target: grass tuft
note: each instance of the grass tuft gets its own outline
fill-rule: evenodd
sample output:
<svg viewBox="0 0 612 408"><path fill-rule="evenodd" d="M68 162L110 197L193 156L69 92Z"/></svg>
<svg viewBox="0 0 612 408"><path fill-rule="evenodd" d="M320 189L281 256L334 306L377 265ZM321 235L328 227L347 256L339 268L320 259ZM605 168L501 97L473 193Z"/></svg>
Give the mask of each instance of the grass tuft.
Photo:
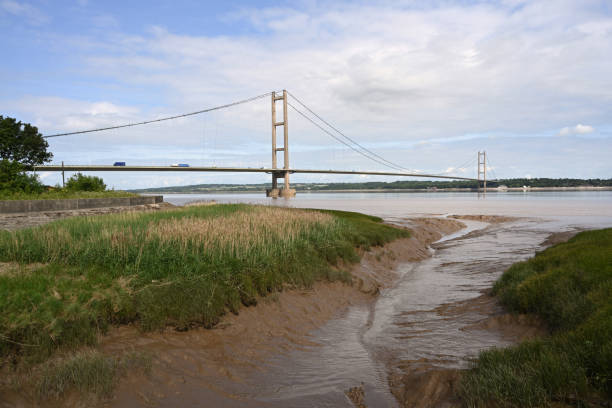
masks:
<svg viewBox="0 0 612 408"><path fill-rule="evenodd" d="M141 370L146 373L150 372L152 357L147 354L135 352L126 354L120 358L107 356L95 351L81 351L66 359L46 363L35 381L36 395L41 401L51 398L59 398L68 390L76 389L82 394L92 394L98 397L109 397L119 377L127 371Z"/></svg>

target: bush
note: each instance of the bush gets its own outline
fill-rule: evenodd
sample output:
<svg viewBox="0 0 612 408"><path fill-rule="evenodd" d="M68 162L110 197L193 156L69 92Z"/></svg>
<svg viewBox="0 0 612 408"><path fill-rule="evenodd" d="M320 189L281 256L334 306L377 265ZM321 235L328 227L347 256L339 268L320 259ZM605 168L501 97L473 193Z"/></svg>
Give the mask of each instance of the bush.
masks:
<svg viewBox="0 0 612 408"><path fill-rule="evenodd" d="M66 189L70 191L106 191L106 185L101 178L93 176L86 176L80 173L77 173L68 179L66 183Z"/></svg>
<svg viewBox="0 0 612 408"><path fill-rule="evenodd" d="M17 162L6 160L0 160L0 195L17 192L30 193L42 193L44 190L44 185L39 180L37 175L30 175L26 173L26 169L24 165Z"/></svg>

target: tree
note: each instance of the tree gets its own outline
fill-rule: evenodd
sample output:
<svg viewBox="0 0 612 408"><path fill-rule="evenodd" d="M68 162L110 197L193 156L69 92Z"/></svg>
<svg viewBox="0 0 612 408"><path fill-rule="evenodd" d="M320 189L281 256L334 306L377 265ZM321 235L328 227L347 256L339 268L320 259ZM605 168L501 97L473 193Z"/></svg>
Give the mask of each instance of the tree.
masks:
<svg viewBox="0 0 612 408"><path fill-rule="evenodd" d="M67 180L66 185L66 189L74 191L106 191L106 185L101 178L93 176L86 176L80 173L76 173Z"/></svg>
<svg viewBox="0 0 612 408"><path fill-rule="evenodd" d="M36 175L28 175L27 170L32 170L33 166L42 164L51 160L53 154L47 151L48 144L36 127L21 122L9 117L0 116L0 192L5 193L23 192L30 193L39 193L43 191L44 187Z"/></svg>
<svg viewBox="0 0 612 408"><path fill-rule="evenodd" d="M47 142L38 131L37 127L22 122L10 117L4 117L0 115L0 159L19 163L30 169L35 165L40 165L51 160L54 155L47 151L48 146Z"/></svg>

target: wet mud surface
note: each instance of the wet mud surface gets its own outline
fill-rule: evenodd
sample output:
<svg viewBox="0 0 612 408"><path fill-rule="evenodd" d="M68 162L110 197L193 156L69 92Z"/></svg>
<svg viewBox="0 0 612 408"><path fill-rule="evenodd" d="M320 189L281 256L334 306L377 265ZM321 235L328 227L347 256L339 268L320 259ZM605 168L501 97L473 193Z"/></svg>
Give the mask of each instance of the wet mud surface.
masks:
<svg viewBox="0 0 612 408"><path fill-rule="evenodd" d="M541 220L503 217L459 216L454 218L473 222L463 235L434 244L435 254L432 258L415 265L408 271L410 279L406 280L407 287L401 290L403 279L394 290L402 293L389 293L390 297L405 296L400 309L390 313L391 317L383 330L398 339L397 346L389 348L386 356L391 390L402 407L449 407L460 406L456 391L459 384L461 370L468 368L470 360L481 350L493 347L503 347L531 338L548 335L546 327L534 316L508 314L489 293L493 283L512 263L528 258L549 246L567 240L576 233L576 229L551 234L541 224Z"/></svg>

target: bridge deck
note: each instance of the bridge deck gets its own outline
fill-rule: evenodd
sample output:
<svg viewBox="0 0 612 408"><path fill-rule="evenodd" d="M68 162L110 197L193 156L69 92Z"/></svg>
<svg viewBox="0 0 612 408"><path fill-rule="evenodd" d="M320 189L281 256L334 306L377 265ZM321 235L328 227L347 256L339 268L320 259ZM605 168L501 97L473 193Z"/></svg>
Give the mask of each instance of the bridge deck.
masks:
<svg viewBox="0 0 612 408"><path fill-rule="evenodd" d="M144 171L167 172L169 171L190 172L233 172L240 173L283 173L287 170L282 169L260 168L224 167L199 167L194 166L190 167L156 166L122 166L100 165L46 165L44 166L34 166L35 171L87 171L91 172L104 171L133 171L137 172ZM416 173L391 172L369 171L343 170L299 169L289 169L288 171L293 174L303 173L304 174L337 174L360 175L395 176L438 178L444 179L463 180L478 181L477 179L464 177L436 175Z"/></svg>

